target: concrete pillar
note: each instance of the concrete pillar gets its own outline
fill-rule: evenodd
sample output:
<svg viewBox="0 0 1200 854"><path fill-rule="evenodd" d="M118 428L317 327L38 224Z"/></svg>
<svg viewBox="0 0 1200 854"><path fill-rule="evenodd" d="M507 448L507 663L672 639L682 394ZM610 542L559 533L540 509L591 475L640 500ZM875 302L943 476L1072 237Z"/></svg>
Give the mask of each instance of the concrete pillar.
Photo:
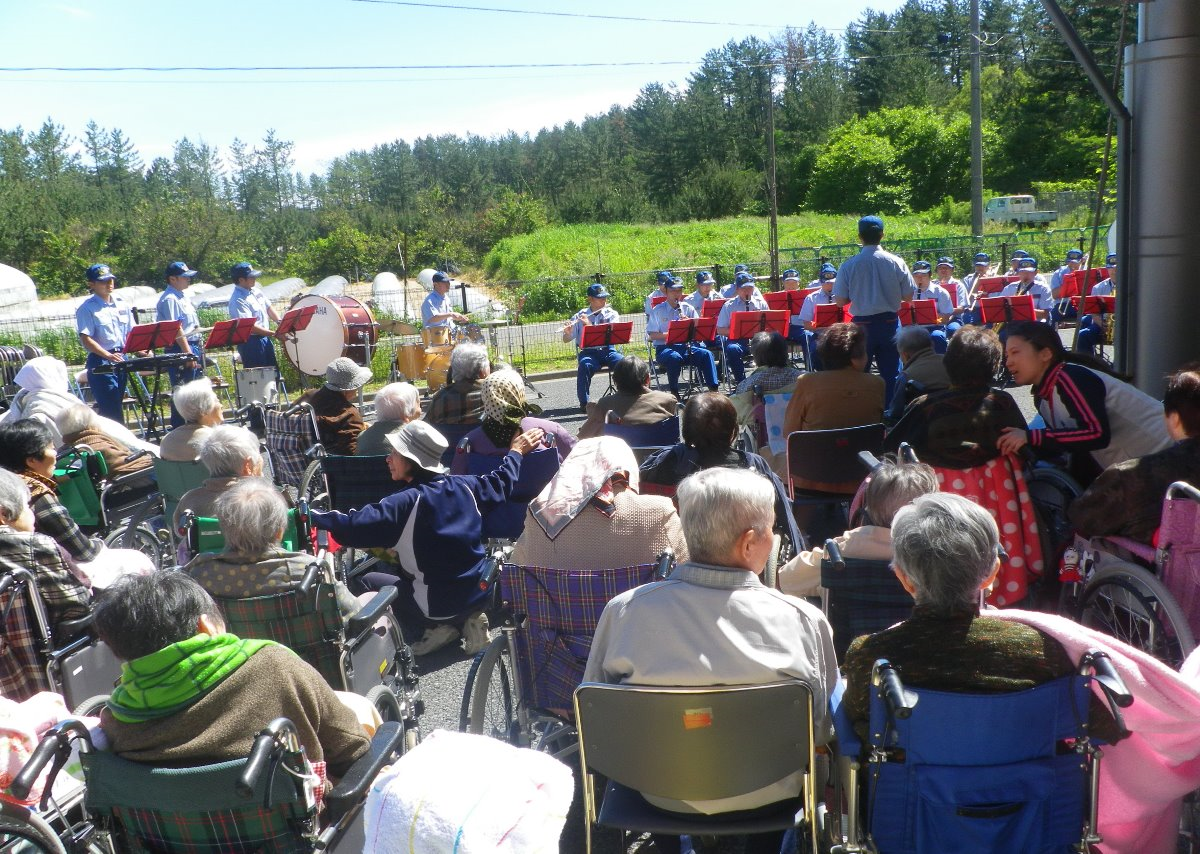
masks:
<svg viewBox="0 0 1200 854"><path fill-rule="evenodd" d="M1163 394L1163 377L1185 362L1200 359L1200 3L1195 0L1156 0L1139 4L1139 42L1126 49L1125 101L1132 114L1132 194L1130 222L1118 222L1118 228L1130 228L1132 258L1119 258L1119 299L1129 301L1128 329L1117 337L1128 342L1126 366L1135 376L1137 387L1158 398ZM1132 290L1120 288L1123 281L1131 282Z"/></svg>

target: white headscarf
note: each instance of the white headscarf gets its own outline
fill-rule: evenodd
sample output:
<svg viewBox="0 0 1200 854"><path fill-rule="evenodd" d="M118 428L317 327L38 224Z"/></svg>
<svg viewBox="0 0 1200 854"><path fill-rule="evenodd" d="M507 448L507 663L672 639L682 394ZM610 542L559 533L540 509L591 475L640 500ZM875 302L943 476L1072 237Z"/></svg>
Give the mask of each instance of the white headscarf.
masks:
<svg viewBox="0 0 1200 854"><path fill-rule="evenodd" d="M51 356L39 356L26 362L14 377L14 382L23 389L33 392L44 391L69 392L67 366L61 361Z"/></svg>
<svg viewBox="0 0 1200 854"><path fill-rule="evenodd" d="M610 481L615 474L624 473L627 477L630 489L636 492L639 484L639 470L637 460L628 444L614 436L600 436L579 441L561 465L556 475L530 504L530 511L550 540L554 540L571 521L594 499L611 507L615 497Z"/></svg>

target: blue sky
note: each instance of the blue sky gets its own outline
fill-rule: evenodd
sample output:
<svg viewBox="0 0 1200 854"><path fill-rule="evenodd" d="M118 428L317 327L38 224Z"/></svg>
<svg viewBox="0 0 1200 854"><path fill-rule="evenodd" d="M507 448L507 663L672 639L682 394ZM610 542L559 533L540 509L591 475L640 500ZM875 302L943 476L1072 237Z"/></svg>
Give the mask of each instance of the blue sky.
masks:
<svg viewBox="0 0 1200 854"><path fill-rule="evenodd" d="M79 138L89 120L126 132L146 161L170 153L173 142L185 136L225 148L233 138L258 142L269 127L294 144L297 169L321 172L332 158L355 148L431 134L530 132L605 111L613 103L629 104L647 82L684 82L706 51L751 34L766 38L786 25L802 27L814 22L838 34L867 8L893 12L903 0L825 0L716 2L712 0L613 0L566 3L543 0L428 0L429 6L451 5L725 22L718 26L553 17L396 4L381 0L112 0L108 2L0 0L0 32L5 33L2 67L221 66L371 66L361 71L102 72L0 71L0 127L35 129L49 116ZM454 66L525 63L640 62L685 63L619 68L465 69ZM378 70L378 66L432 66L422 70Z"/></svg>

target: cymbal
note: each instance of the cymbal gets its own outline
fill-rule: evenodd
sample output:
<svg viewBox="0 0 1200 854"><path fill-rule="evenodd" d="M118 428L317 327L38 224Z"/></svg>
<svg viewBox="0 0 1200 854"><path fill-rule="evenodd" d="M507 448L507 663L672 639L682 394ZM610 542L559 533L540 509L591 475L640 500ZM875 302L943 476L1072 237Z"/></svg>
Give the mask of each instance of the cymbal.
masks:
<svg viewBox="0 0 1200 854"><path fill-rule="evenodd" d="M414 335L418 333L417 327L410 323L396 318L384 319L378 322L380 332L395 335Z"/></svg>

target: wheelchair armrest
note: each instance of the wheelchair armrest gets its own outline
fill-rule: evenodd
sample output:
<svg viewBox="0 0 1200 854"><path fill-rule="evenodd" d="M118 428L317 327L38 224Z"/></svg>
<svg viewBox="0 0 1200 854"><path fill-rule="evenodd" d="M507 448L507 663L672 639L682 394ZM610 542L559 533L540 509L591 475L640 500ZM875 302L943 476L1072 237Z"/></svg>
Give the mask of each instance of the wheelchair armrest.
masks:
<svg viewBox="0 0 1200 854"><path fill-rule="evenodd" d="M824 546L825 558L830 564L835 571L845 571L846 566L844 558L837 543L834 539L826 539Z"/></svg>
<svg viewBox="0 0 1200 854"><path fill-rule="evenodd" d="M869 451L864 450L859 452L857 456L859 460L869 472L873 472L880 464L880 460L873 454Z"/></svg>
<svg viewBox="0 0 1200 854"><path fill-rule="evenodd" d="M394 586L390 585L382 588L357 613L346 619L345 630L348 637L357 638L372 627L391 605L398 595L398 589Z"/></svg>
<svg viewBox="0 0 1200 854"><path fill-rule="evenodd" d="M336 822L366 797L368 789L383 768L392 762L395 755L403 749L404 730L400 722L390 721L382 724L371 739L369 750L355 762L343 778L324 798L327 820L331 825Z"/></svg>
<svg viewBox="0 0 1200 854"><path fill-rule="evenodd" d="M63 620L57 623L55 629L60 643L69 641L85 633L93 625L93 613L89 613L79 618L68 620Z"/></svg>
<svg viewBox="0 0 1200 854"><path fill-rule="evenodd" d="M307 460L312 461L327 456L327 453L324 448L322 443L318 442L308 448L304 452L304 456Z"/></svg>

